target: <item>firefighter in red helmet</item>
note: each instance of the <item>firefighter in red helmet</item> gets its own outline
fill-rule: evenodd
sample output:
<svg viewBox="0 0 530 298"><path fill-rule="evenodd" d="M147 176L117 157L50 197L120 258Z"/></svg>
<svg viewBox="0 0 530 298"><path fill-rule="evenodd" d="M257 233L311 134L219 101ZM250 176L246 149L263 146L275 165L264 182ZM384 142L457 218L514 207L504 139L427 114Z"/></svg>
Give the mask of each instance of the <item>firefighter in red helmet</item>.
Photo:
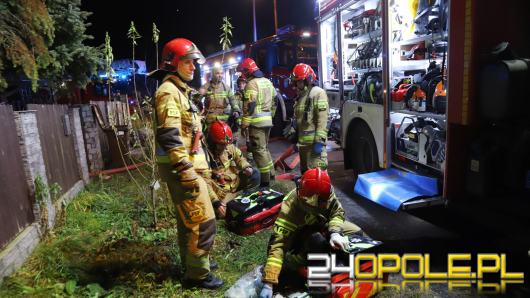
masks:
<svg viewBox="0 0 530 298"><path fill-rule="evenodd" d="M268 141L271 128L273 124L272 120L276 109L277 92L270 80L266 79L253 59L249 58L245 58L240 64L238 69L247 79L247 83L245 87L243 99L243 115L241 125L242 133L246 135L247 131L250 140L248 149L251 153L259 169L261 176L261 186L268 186L275 174L272 158L268 146Z"/></svg>
<svg viewBox="0 0 530 298"><path fill-rule="evenodd" d="M237 196L237 193L242 190L252 191L258 188L260 181L260 172L248 162L243 155L240 149L233 144L233 135L229 125L222 121L214 121L210 127L208 137L208 145L211 156L210 164L212 169L212 178L213 183L212 187L219 197L222 202L223 206L230 200ZM224 214L218 213L218 217L224 217Z"/></svg>
<svg viewBox="0 0 530 298"><path fill-rule="evenodd" d="M166 182L177 211L177 223L179 252L184 271L183 285L191 287L217 288L223 285L223 281L211 274L210 267L215 266L209 262L209 253L213 244L216 232L216 225L215 216L207 185L201 174L210 171L203 148L194 146L202 131L201 122L196 108L191 99L191 94L194 90L186 84L193 79L195 68L194 62L203 63L204 57L195 44L185 38L176 38L165 44L162 53L162 61L159 68L148 75L163 81L155 93L156 129L156 145L157 161L161 178Z"/></svg>
<svg viewBox="0 0 530 298"><path fill-rule="evenodd" d="M328 99L326 93L322 88L315 86L316 82L316 75L312 68L306 64L300 63L294 67L291 75L291 79L294 83L298 94L295 101L294 110L294 124L287 136L290 139L295 139L298 145L300 157L300 168L302 175L307 169L317 167L323 169L327 169L327 154L326 150L327 130L327 125L329 110Z"/></svg>
<svg viewBox="0 0 530 298"><path fill-rule="evenodd" d="M289 193L283 201L280 213L275 222L274 231L269 242L267 262L264 269L263 284L260 297L272 297L273 285L278 284L281 269L296 271L298 267L307 265L306 252L323 252L315 249L315 244L322 245L324 243L325 248L330 248L344 250L348 247L348 241L344 236L362 232L360 228L354 224L345 220L344 211L334 192L328 173L320 168L314 168L306 171L301 178L296 188Z"/></svg>

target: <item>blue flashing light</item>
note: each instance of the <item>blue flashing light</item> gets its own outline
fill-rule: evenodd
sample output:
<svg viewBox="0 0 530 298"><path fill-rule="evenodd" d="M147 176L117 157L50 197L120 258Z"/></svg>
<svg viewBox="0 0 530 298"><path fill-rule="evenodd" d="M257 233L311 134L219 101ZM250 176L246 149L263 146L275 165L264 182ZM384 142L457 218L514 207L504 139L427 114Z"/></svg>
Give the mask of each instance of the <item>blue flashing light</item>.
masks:
<svg viewBox="0 0 530 298"><path fill-rule="evenodd" d="M123 80L127 79L127 76L126 75L122 75L119 77Z"/></svg>
<svg viewBox="0 0 530 298"><path fill-rule="evenodd" d="M237 56L236 58L238 62L240 62L242 58L241 56Z"/></svg>

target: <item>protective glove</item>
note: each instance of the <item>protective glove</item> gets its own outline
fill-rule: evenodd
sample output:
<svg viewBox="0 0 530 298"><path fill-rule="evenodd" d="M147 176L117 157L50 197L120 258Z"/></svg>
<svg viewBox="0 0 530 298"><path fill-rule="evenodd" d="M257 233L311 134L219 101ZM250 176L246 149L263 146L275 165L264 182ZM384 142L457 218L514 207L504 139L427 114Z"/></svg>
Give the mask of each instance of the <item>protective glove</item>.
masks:
<svg viewBox="0 0 530 298"><path fill-rule="evenodd" d="M247 137L248 139L249 133L247 127L243 127L243 123L241 126L241 133L242 137L246 139Z"/></svg>
<svg viewBox="0 0 530 298"><path fill-rule="evenodd" d="M214 212L217 218L220 219L224 219L226 215L226 205L220 201L218 200L212 203L212 204L214 208Z"/></svg>
<svg viewBox="0 0 530 298"><path fill-rule="evenodd" d="M282 133L285 138L291 142L291 143L296 144L298 140L296 126L296 122L293 120L295 119L291 119L290 123L287 124L283 130L283 132Z"/></svg>
<svg viewBox="0 0 530 298"><path fill-rule="evenodd" d="M269 283L264 283L263 287L260 293L260 298L272 298L273 292L272 285L268 284Z"/></svg>
<svg viewBox="0 0 530 298"><path fill-rule="evenodd" d="M348 246L348 245L342 236L338 233L332 233L330 237L330 241L329 242L331 247L335 249L339 249L344 251Z"/></svg>
<svg viewBox="0 0 530 298"><path fill-rule="evenodd" d="M318 154L316 155L320 155L325 147L325 144L317 142L313 144L313 153Z"/></svg>
<svg viewBox="0 0 530 298"><path fill-rule="evenodd" d="M247 167L244 171L245 175L248 177L252 176L253 170L253 168L251 167Z"/></svg>
<svg viewBox="0 0 530 298"><path fill-rule="evenodd" d="M194 169L192 168L188 168L190 169L183 170L179 172L178 173L178 178L181 186L184 191L184 194L185 198L191 198L191 199L195 198L199 195L200 189L199 184L198 177Z"/></svg>

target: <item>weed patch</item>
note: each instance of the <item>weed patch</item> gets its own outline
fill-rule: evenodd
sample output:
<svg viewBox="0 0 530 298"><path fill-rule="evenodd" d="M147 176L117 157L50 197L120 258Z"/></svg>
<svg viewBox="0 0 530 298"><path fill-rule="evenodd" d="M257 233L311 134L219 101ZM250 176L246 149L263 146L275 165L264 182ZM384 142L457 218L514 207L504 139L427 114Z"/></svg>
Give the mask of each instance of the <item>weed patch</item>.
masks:
<svg viewBox="0 0 530 298"><path fill-rule="evenodd" d="M157 210L158 221L155 226L151 208L126 172L125 174L113 175L109 181L97 181L89 185L65 209L54 230L41 242L22 268L17 272L4 280L0 287L0 297L52 297L56 296L99 297L155 296L160 297L222 297L225 291L242 275L265 261L267 245L270 234L268 230L246 237L238 236L227 231L224 226L224 221L218 221L218 230L211 256L220 266L214 273L225 280L225 285L217 291L183 289L180 282L181 270L177 242L176 220L167 192L163 187L158 197ZM277 185L284 192L292 186L283 182ZM140 181L141 173L132 172L134 178ZM149 190L146 182L145 193Z"/></svg>

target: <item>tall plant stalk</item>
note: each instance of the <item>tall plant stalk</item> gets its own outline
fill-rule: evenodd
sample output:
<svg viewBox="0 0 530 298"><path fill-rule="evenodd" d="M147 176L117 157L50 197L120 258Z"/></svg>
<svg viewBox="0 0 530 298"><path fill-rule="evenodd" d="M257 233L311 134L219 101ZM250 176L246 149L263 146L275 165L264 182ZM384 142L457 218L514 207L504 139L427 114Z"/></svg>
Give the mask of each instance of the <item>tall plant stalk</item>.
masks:
<svg viewBox="0 0 530 298"><path fill-rule="evenodd" d="M135 98L139 103L139 98L137 92L136 80L135 55L135 47L137 44L137 40L141 38L141 36L136 29L134 23L134 21L131 21L130 27L128 31L127 36L132 42L132 58L133 76L133 80L135 96Z"/></svg>
<svg viewBox="0 0 530 298"><path fill-rule="evenodd" d="M220 40L219 44L220 43L222 47L223 52L222 56L221 65L223 65L224 61L224 55L225 55L224 51L228 50L231 46L232 30L234 28L230 21L230 17L224 16L223 19L222 24L220 28L221 29Z"/></svg>
<svg viewBox="0 0 530 298"><path fill-rule="evenodd" d="M107 77L107 79L109 100L110 102L112 98L111 95L111 83L113 79L113 76L114 72L112 68L113 56L112 48L110 44L111 39L108 33L109 32L106 32L104 49L105 63L105 70Z"/></svg>
<svg viewBox="0 0 530 298"><path fill-rule="evenodd" d="M152 40L155 45L156 63L157 68L159 64L159 59L158 55L159 47L158 48L159 36L160 32L157 27L155 23L153 21L152 34Z"/></svg>

